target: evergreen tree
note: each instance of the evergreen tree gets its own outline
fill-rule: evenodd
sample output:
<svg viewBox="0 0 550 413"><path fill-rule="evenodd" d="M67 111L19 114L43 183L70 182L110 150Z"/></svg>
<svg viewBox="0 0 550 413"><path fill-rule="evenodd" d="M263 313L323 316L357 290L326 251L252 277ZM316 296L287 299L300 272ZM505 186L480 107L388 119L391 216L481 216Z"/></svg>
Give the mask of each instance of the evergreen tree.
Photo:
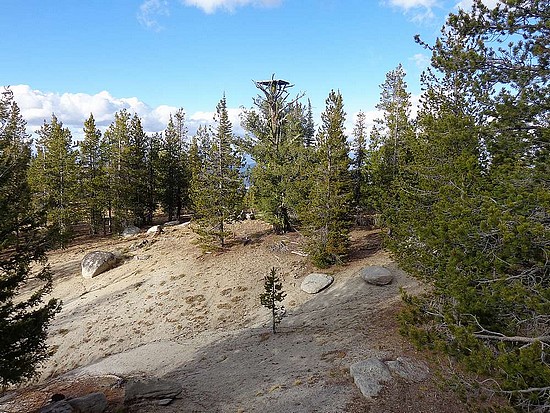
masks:
<svg viewBox="0 0 550 413"><path fill-rule="evenodd" d="M160 185L161 179L161 171L162 167L160 154L162 146L162 134L154 133L147 136L146 157L146 184L145 207L145 223L152 223L154 215L161 198L162 186Z"/></svg>
<svg viewBox="0 0 550 413"><path fill-rule="evenodd" d="M264 292L260 296L260 301L262 305L271 311L272 319L272 330L275 335L276 331L276 325L280 323L284 315L284 307L278 305L278 303L282 302L286 296L286 294L283 289L282 283L277 274L276 268L272 267L269 274L264 279Z"/></svg>
<svg viewBox="0 0 550 413"><path fill-rule="evenodd" d="M292 86L284 80L272 80L256 82L256 86L261 90L262 94L254 98L255 110L245 111L242 124L245 130L249 133L247 149L255 162L251 175L251 196L254 200L256 206L266 220L273 224L276 231L286 232L292 230L293 205L289 204L288 192L295 179L295 171L290 168L296 157L297 148L303 146L305 134L298 135L291 133L295 125L289 124L296 103L302 95L290 101L288 89Z"/></svg>
<svg viewBox="0 0 550 413"><path fill-rule="evenodd" d="M240 170L243 165L243 157L236 151L235 138L232 132L232 126L227 114L226 100L224 95L217 106L215 119L217 126L210 137L202 131L200 169L194 169L200 165L194 164L193 173L192 199L199 225L198 232L208 244L215 240L224 248L227 233L224 227L226 223L236 218L242 210L242 202L244 194L244 185ZM193 158L193 163L197 162Z"/></svg>
<svg viewBox="0 0 550 413"><path fill-rule="evenodd" d="M148 222L152 216L147 217L146 213L148 205L148 179L149 175L148 166L148 147L149 139L143 129L140 117L135 113L130 122L129 129L129 145L124 152L123 163L124 167L123 171L127 185L124 195L127 210L129 210L132 223L138 227Z"/></svg>
<svg viewBox="0 0 550 413"><path fill-rule="evenodd" d="M39 207L47 206L48 212L48 220L60 234L62 241L72 234L72 224L78 221L79 209L77 202L78 192L77 169L77 153L73 148L72 137L68 128L64 128L62 123L53 114L50 123L45 122L38 132L39 138L36 144L37 154L33 159L31 164L30 179L31 187Z"/></svg>
<svg viewBox="0 0 550 413"><path fill-rule="evenodd" d="M313 118L312 106L310 101L308 98L308 104L306 116L305 132L304 137L304 147L310 147L315 145L315 124Z"/></svg>
<svg viewBox="0 0 550 413"><path fill-rule="evenodd" d="M114 210L115 216L114 230L119 230L130 224L141 226L152 218L150 209L152 194L148 194L151 187L149 180L151 174L149 159L154 155L150 153L151 140L145 133L138 115L131 116L126 110L122 110L115 114L115 119L105 133L106 143L109 149L108 170L111 192L109 196L109 214Z"/></svg>
<svg viewBox="0 0 550 413"><path fill-rule="evenodd" d="M185 115L183 109L179 109L174 119L170 115L170 119L162 141L162 146L159 159L161 191L161 203L170 220L174 218L179 218L182 209L188 202L189 173L187 167L186 139L187 131L184 123Z"/></svg>
<svg viewBox="0 0 550 413"><path fill-rule="evenodd" d="M105 146L108 148L106 153L108 181L108 192L107 196L109 223L111 233L123 229L129 222L129 216L126 208L125 197L127 180L126 182L125 164L123 161L125 153L129 144L129 130L130 114L124 109L115 114L115 118L104 134Z"/></svg>
<svg viewBox="0 0 550 413"><path fill-rule="evenodd" d="M43 297L51 291L52 275L45 261L45 248L48 244L40 227L45 223L44 214L34 213L31 205L30 192L27 181L27 175L31 154L29 137L25 131L25 123L15 102L11 91L7 89L2 94L0 100L0 213L2 217L0 224L0 386L3 391L7 386L17 384L34 377L41 362L47 358L49 353L45 343L48 325L59 309L59 301L51 299L44 305ZM32 294L25 299L19 293L23 288L31 290Z"/></svg>
<svg viewBox="0 0 550 413"><path fill-rule="evenodd" d="M309 208L303 213L302 219L309 239L309 252L314 264L320 267L326 267L341 261L348 251L352 194L352 184L350 170L349 150L344 130L345 115L342 97L339 92L331 91L326 101L326 108L321 116L322 122L317 139L316 157L317 163L314 170Z"/></svg>
<svg viewBox="0 0 550 413"><path fill-rule="evenodd" d="M394 186L410 156L409 146L414 138L414 130L410 118L410 110L411 106L410 97L405 80L405 72L400 64L398 67L386 74L386 80L381 86L380 102L375 107L383 113L382 119L377 119L371 134L370 145L368 157L369 188L368 189L369 195L367 203L371 205L376 212L382 212L387 219L387 213L398 207Z"/></svg>
<svg viewBox="0 0 550 413"><path fill-rule="evenodd" d="M365 208L367 179L366 169L367 147L366 148L367 132L366 117L364 112L360 111L357 116L356 122L353 131L352 149L353 153L352 170L351 168L353 185L353 203L356 208L360 210Z"/></svg>
<svg viewBox="0 0 550 413"><path fill-rule="evenodd" d="M103 229L103 216L106 209L107 197L107 181L105 157L105 148L103 144L101 131L96 126L93 114L84 122L84 138L79 147L80 151L79 155L80 165L80 178L82 190L82 201L86 210L85 214L92 234L96 234Z"/></svg>
<svg viewBox="0 0 550 413"><path fill-rule="evenodd" d="M442 345L475 372L488 375L499 384L493 390L510 397L515 405L527 411L545 411L549 409L550 369L547 349L550 344L550 300L548 254L550 203L548 154L550 149L548 111L549 47L547 1L504 1L491 10L478 0L471 11L461 11L449 17L440 37L433 47L432 68L424 78L426 90L418 122L419 136L413 151L413 160L407 167L411 179L402 181L400 195L403 206L392 223L392 244L403 265L433 283L433 294L416 303L404 317L407 322L405 329L420 342Z"/></svg>

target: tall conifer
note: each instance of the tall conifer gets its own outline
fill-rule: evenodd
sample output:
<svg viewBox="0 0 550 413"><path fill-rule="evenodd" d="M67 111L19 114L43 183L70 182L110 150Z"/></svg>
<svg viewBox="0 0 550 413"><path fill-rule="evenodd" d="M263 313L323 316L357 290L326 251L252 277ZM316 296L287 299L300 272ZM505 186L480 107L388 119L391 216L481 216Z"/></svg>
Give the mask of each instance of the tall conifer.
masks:
<svg viewBox="0 0 550 413"><path fill-rule="evenodd" d="M235 219L242 210L242 202L244 194L244 183L240 171L243 165L243 157L236 151L235 138L232 132L232 126L227 113L226 100L225 95L217 105L215 118L216 124L215 130L209 135L202 132L200 164L193 160L194 171L192 191L192 198L199 225L198 231L207 243L217 242L219 246L224 247L227 234L225 224Z"/></svg>
<svg viewBox="0 0 550 413"><path fill-rule="evenodd" d="M44 305L44 297L52 290L52 275L46 263L45 250L48 244L43 227L46 218L43 213L33 211L30 198L30 191L27 181L27 174L31 157L30 140L25 130L25 123L13 98L12 92L8 89L3 92L0 98L0 214L2 218L0 222L0 391L11 385L18 384L35 376L40 363L48 357L49 353L45 343L48 325L59 309L59 302L52 298ZM24 289L32 293L26 298L19 294Z"/></svg>
<svg viewBox="0 0 550 413"><path fill-rule="evenodd" d="M322 123L317 136L316 158L317 162L311 183L312 190L309 207L303 213L302 218L309 240L309 250L312 260L317 266L324 267L340 262L348 252L352 195L352 184L350 170L349 148L344 130L345 116L342 97L339 92L331 91L326 101L326 110L321 114Z"/></svg>

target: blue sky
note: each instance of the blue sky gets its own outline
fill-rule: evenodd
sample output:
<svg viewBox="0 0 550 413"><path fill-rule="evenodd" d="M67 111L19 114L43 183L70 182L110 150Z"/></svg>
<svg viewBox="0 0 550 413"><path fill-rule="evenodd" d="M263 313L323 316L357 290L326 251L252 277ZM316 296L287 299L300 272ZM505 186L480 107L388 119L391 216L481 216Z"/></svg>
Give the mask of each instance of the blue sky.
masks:
<svg viewBox="0 0 550 413"><path fill-rule="evenodd" d="M403 63L411 93L417 97L420 92L419 77L429 58L429 53L414 43L413 36L419 34L428 41L433 41L449 12L456 11L458 0L90 0L0 0L2 4L0 48L0 84L11 86L31 130L35 130L53 112L78 135L84 120L92 111L103 128L111 122L114 112L124 107L143 116L145 128L150 131L162 130L169 114L182 106L187 113L191 132L199 124L210 120L216 104L225 91L236 130L239 106L250 107L257 92L252 81L269 78L272 74L295 83L294 92L304 92L311 101L317 118L324 107L324 100L332 88L341 90L350 124L357 111L362 110L375 117L374 107L379 99L379 85L385 80L385 73Z"/></svg>

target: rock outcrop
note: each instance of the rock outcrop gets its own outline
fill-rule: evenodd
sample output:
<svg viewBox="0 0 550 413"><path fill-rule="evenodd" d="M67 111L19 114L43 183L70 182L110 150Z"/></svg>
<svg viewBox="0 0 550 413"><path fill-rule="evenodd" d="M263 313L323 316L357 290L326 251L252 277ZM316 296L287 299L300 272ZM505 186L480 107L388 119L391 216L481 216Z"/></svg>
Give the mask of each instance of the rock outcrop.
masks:
<svg viewBox="0 0 550 413"><path fill-rule="evenodd" d="M125 238L133 236L138 234L141 232L140 228L139 228L135 226L129 226L124 229L121 235Z"/></svg>
<svg viewBox="0 0 550 413"><path fill-rule="evenodd" d="M382 384L391 380L392 378L391 372L386 364L380 360L375 358L371 358L366 360L355 363L350 366L350 373L353 378L355 383L363 395L368 398L376 397L383 388Z"/></svg>
<svg viewBox="0 0 550 413"><path fill-rule="evenodd" d="M81 397L53 402L45 406L39 410L39 413L102 413L108 408L108 402L105 394L99 392L97 393L92 393Z"/></svg>
<svg viewBox="0 0 550 413"><path fill-rule="evenodd" d="M128 381L125 387L125 403L145 399L155 399L162 400L173 399L182 392L182 387L177 383L165 380L153 378L155 379L133 380Z"/></svg>
<svg viewBox="0 0 550 413"><path fill-rule="evenodd" d="M379 286L388 285L393 281L394 277L390 270L384 267L378 266L369 266L364 268L359 272L364 281L370 284Z"/></svg>
<svg viewBox="0 0 550 413"><path fill-rule="evenodd" d="M81 273L84 278L91 278L96 276L115 267L117 264L117 259L115 255L111 252L99 251L95 251L85 255L81 263Z"/></svg>
<svg viewBox="0 0 550 413"><path fill-rule="evenodd" d="M315 294L326 288L331 285L334 279L332 276L320 273L312 273L305 277L301 284L301 289L305 292L311 294Z"/></svg>
<svg viewBox="0 0 550 413"><path fill-rule="evenodd" d="M355 363L350 366L350 373L353 378L355 383L363 395L367 398L371 398L376 397L383 388L384 384L392 380L397 376L409 383L414 382L420 382L428 378L429 374L429 368L422 362L399 356L396 360L384 361L376 358L372 358Z"/></svg>

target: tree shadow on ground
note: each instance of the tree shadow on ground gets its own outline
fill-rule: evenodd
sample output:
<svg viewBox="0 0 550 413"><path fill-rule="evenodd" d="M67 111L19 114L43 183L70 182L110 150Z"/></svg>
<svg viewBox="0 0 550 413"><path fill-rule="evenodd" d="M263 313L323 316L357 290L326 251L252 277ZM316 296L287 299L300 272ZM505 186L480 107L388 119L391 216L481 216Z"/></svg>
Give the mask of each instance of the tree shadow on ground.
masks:
<svg viewBox="0 0 550 413"><path fill-rule="evenodd" d="M277 335L270 334L267 320L263 326L241 330L199 349L191 361L178 367L165 377L182 383L185 395L174 405L175 411L216 412L334 412L347 411L346 407L359 393L348 373L350 364L368 357L392 357L401 355L402 349L396 347L385 351L382 341L391 340L392 329L381 330L389 336L375 338L369 327L369 320L376 320L384 311L391 310L399 299L399 288L411 282L399 272L393 285L382 287L369 286L357 277L335 282L334 286L320 293L288 315L279 326Z"/></svg>

